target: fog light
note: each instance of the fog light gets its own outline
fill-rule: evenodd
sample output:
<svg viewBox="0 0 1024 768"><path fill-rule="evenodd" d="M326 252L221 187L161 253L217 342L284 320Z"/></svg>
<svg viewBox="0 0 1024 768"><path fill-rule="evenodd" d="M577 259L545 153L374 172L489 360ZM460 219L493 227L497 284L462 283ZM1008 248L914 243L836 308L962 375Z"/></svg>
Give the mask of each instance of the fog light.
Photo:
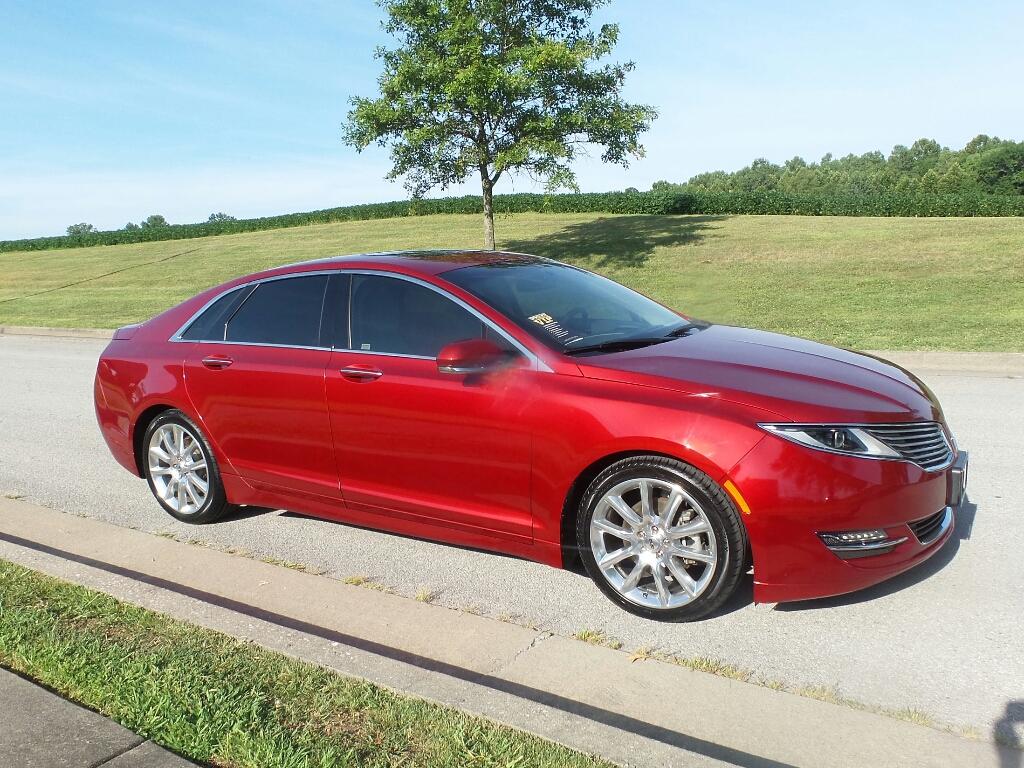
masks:
<svg viewBox="0 0 1024 768"><path fill-rule="evenodd" d="M818 532L818 537L828 549L841 559L851 559L886 554L907 540L907 536L891 540L883 529L872 529L870 530L831 532Z"/></svg>
<svg viewBox="0 0 1024 768"><path fill-rule="evenodd" d="M828 547L847 544L867 544L886 540L888 538L886 532L881 529L872 529L874 530L838 532L821 532L817 534Z"/></svg>

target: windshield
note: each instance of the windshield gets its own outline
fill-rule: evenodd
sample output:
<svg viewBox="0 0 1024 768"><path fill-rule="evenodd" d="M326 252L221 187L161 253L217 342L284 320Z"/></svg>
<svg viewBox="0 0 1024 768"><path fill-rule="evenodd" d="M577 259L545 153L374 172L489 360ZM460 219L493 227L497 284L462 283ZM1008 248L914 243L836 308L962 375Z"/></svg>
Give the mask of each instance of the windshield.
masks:
<svg viewBox="0 0 1024 768"><path fill-rule="evenodd" d="M543 343L562 352L605 351L666 341L689 324L674 312L624 286L595 274L554 262L517 263L500 262L455 269L444 274L444 278L486 302Z"/></svg>

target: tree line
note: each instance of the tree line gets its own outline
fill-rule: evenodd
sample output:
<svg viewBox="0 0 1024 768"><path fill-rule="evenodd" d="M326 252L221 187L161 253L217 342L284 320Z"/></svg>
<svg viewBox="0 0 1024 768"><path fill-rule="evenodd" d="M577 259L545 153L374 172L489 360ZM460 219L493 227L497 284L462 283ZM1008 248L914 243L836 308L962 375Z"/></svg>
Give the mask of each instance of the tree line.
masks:
<svg viewBox="0 0 1024 768"><path fill-rule="evenodd" d="M926 138L919 139L910 146L896 145L887 156L878 151L836 158L828 153L817 162L808 162L798 156L779 165L762 158L735 172L715 171L698 174L683 184L661 181L655 183L651 190L666 192L691 190L716 193L753 192L772 192L803 195L832 194L867 196L888 194L995 195L1024 195L1024 143L981 134L970 140L961 150L952 150Z"/></svg>
<svg viewBox="0 0 1024 768"><path fill-rule="evenodd" d="M128 222L122 229L129 232L145 229L153 229L169 227L169 223L163 215L153 214L138 223ZM90 223L83 222L70 225L65 229L68 236L73 236L95 234L100 231ZM221 222L236 221L236 218L222 212L216 212L209 215L208 222Z"/></svg>

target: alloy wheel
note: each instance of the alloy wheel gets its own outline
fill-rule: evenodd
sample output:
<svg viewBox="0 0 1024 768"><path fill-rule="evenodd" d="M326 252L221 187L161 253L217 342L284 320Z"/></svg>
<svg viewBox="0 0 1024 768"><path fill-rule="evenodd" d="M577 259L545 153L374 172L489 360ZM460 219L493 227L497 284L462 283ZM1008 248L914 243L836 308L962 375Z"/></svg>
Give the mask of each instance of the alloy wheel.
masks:
<svg viewBox="0 0 1024 768"><path fill-rule="evenodd" d="M708 517L699 502L679 484L660 479L646 477L627 480L611 488L597 503L590 522L590 545L599 570L607 582L626 600L648 608L671 609L691 603L707 589L715 573L718 560L716 538Z"/></svg>
<svg viewBox="0 0 1024 768"><path fill-rule="evenodd" d="M210 477L207 459L199 439L186 427L173 422L162 425L151 434L148 449L148 467L155 493L169 508L180 514L194 514L203 508L210 491Z"/></svg>

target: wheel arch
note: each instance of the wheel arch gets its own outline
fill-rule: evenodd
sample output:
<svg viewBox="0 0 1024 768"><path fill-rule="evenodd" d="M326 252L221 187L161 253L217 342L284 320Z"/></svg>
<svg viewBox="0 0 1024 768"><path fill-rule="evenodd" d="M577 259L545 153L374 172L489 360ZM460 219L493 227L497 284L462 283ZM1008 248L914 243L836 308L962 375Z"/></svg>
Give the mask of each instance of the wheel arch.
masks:
<svg viewBox="0 0 1024 768"><path fill-rule="evenodd" d="M132 429L132 438L133 452L136 468L136 474L140 477L145 477L145 465L143 453L144 449L143 445L145 434L150 424L162 413L176 408L168 404L154 404L142 411L136 419Z"/></svg>

